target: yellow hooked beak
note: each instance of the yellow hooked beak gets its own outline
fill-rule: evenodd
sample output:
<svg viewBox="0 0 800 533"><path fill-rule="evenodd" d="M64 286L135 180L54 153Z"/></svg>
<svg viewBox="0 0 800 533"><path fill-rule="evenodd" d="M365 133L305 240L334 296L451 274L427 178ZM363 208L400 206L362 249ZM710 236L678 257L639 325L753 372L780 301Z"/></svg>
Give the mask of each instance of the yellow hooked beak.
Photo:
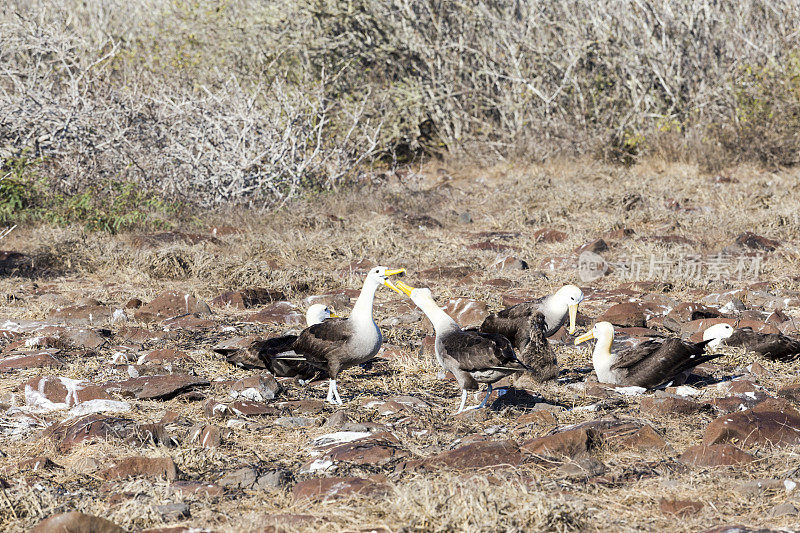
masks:
<svg viewBox="0 0 800 533"><path fill-rule="evenodd" d="M400 274L403 274L407 271L403 268L398 269L388 269L384 271L384 276L388 276ZM398 293L402 294L403 292L393 283L389 279L384 279L382 282L385 286L393 290Z"/></svg>
<svg viewBox="0 0 800 533"><path fill-rule="evenodd" d="M586 333L575 339L574 344L577 345L588 340L594 339L595 338L592 330L591 330Z"/></svg>
<svg viewBox="0 0 800 533"><path fill-rule="evenodd" d="M335 310L331 307L328 308L328 313L330 318L340 318L340 316L336 314Z"/></svg>
<svg viewBox="0 0 800 533"><path fill-rule="evenodd" d="M572 304L568 306L569 314L569 326L568 333L571 335L575 333L576 327L576 317L578 308L578 304Z"/></svg>
<svg viewBox="0 0 800 533"><path fill-rule="evenodd" d="M398 280L396 284L399 289L408 296L410 297L411 293L414 289L414 287L409 286L401 281Z"/></svg>

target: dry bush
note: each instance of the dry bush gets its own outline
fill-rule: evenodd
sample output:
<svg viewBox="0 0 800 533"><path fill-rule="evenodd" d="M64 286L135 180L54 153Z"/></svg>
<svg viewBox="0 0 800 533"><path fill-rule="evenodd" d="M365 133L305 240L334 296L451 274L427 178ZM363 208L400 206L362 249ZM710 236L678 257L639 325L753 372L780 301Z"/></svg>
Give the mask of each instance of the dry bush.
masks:
<svg viewBox="0 0 800 533"><path fill-rule="evenodd" d="M395 164L423 154L545 158L558 154L594 153L629 162L652 151L700 160L709 168L725 164L719 153L780 164L794 163L797 125L796 58L800 5L791 1L716 3L700 0L593 2L586 0L543 1L337 0L202 2L139 0L102 2L10 0L0 12L0 149L5 166L19 158L42 158L41 172L57 190L80 191L88 180L106 179L132 182L207 206L225 202L271 205L303 192L360 180L376 159Z"/></svg>

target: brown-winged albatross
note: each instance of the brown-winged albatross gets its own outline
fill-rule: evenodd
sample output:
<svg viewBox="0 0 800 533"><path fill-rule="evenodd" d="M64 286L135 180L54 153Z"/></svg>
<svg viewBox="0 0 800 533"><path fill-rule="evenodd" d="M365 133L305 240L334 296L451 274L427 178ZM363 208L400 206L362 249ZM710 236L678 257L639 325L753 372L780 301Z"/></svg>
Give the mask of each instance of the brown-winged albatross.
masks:
<svg viewBox="0 0 800 533"><path fill-rule="evenodd" d="M321 323L306 328L291 345L291 350L314 367L326 371L330 377L327 399L328 403L343 404L338 392L336 381L340 371L365 362L372 358L379 350L382 343L382 335L372 316L372 311L375 292L380 285L384 285L399 293L401 292L387 277L405 272L405 269L390 269L380 266L369 271L349 318L330 318ZM297 359L296 355L285 359Z"/></svg>
<svg viewBox="0 0 800 533"><path fill-rule="evenodd" d="M759 354L771 360L783 362L789 362L800 358L800 341L782 334L771 334L756 332L749 327L734 329L730 324L717 324L705 330L702 339L710 341L708 347L715 348L722 344L727 346L740 347Z"/></svg>
<svg viewBox="0 0 800 533"><path fill-rule="evenodd" d="M298 338L297 334L289 334L268 339L262 342L258 350L258 356L272 374L279 377L298 377L308 380L319 374L319 370L309 365L304 358L298 356L292 347ZM306 323L308 327L321 323L330 318L339 318L329 307L322 304L312 304L306 312Z"/></svg>
<svg viewBox="0 0 800 533"><path fill-rule="evenodd" d="M488 333L498 333L505 336L514 343L515 347L521 351L530 338L530 334L527 330L530 316L538 312L542 313L545 318L546 328L544 332L545 337L549 337L556 333L569 317L569 324L568 333L574 334L576 326L575 322L578 307L584 298L582 291L576 285L566 285L550 296L534 301L521 303L489 315L478 329Z"/></svg>
<svg viewBox="0 0 800 533"><path fill-rule="evenodd" d="M516 355L510 341L502 335L482 332L474 329L463 329L436 304L429 289L411 287L398 280L397 285L424 313L433 325L435 332L434 348L436 359L443 368L453 374L462 390L461 402L456 415L464 411L468 390L478 390L478 383L487 383L488 387L486 395L480 404L469 409L479 409L485 406L492 391L492 384L506 376L526 368Z"/></svg>
<svg viewBox="0 0 800 533"><path fill-rule="evenodd" d="M635 386L651 389L668 383L681 384L695 366L718 357L723 354L703 355L705 346L709 341L693 343L674 337L666 338L652 338L624 351L612 354L610 350L614 337L614 328L610 322L599 322L588 332L575 340L576 345L591 339L597 339L592 355L592 360L598 379L602 383L629 386Z"/></svg>

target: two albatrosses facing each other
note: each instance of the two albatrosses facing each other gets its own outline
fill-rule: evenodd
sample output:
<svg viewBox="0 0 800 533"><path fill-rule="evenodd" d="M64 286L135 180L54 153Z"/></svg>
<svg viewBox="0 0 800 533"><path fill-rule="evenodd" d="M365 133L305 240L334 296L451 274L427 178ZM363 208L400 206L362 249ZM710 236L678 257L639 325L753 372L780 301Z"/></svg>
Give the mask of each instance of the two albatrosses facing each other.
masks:
<svg viewBox="0 0 800 533"><path fill-rule="evenodd" d="M406 269L390 269L380 266L372 269L368 272L361 291L355 303L349 318L331 318L303 330L289 348L297 355L287 358L296 360L300 357L312 366L326 372L330 377L327 399L328 403L343 404L338 392L336 381L341 371L365 362L375 356L381 347L382 339L381 331L373 319L372 314L375 291L381 284L399 293L402 293L387 277L403 273Z"/></svg>
<svg viewBox="0 0 800 533"><path fill-rule="evenodd" d="M578 306L585 299L581 289L574 285L566 285L553 294L537 301L524 302L489 315L477 329L482 332L499 334L511 340L521 359L531 370L534 378L541 382L556 378L559 371L557 361L552 351L543 349L541 342L553 335L569 320L568 332L571 336L575 331ZM537 339L540 341L529 347L532 341Z"/></svg>
<svg viewBox="0 0 800 533"><path fill-rule="evenodd" d="M716 348L721 345L744 348L749 351L755 352L773 361L790 362L800 358L800 341L781 334L772 334L756 332L749 327L734 329L731 325L723 323L708 327L703 334L703 339L709 341L709 348Z"/></svg>
<svg viewBox="0 0 800 533"><path fill-rule="evenodd" d="M575 340L576 345L594 338L596 342L592 355L592 361L599 382L617 385L641 387L651 389L667 384L682 384L692 369L698 365L716 358L723 354L704 355L705 346L711 341L707 340L697 343L693 343L677 338L652 338L624 351L612 354L611 347L614 337L614 328L610 322L599 322L588 332Z"/></svg>
<svg viewBox="0 0 800 533"><path fill-rule="evenodd" d="M511 342L505 336L495 333L488 333L473 329L463 329L437 305L430 290L426 288L413 288L398 280L397 286L410 297L429 319L435 330L435 339L434 350L437 361L445 369L454 375L462 391L460 406L456 414L464 412L468 390L478 390L478 383L485 383L489 386L486 395L481 403L473 408L478 409L485 406L492 392L492 384L504 377L518 371L528 369L526 365L518 359ZM528 344L530 345L544 343L544 349L550 349L549 345L542 335ZM538 319L542 324L545 318L539 313ZM538 327L530 326L531 331L541 331Z"/></svg>

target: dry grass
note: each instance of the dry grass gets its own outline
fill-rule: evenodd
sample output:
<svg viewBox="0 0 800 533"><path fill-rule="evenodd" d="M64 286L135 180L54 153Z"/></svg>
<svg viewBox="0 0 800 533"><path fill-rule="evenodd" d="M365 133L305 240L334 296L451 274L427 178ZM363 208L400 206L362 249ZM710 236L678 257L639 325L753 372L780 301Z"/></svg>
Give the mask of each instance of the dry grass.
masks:
<svg viewBox="0 0 800 533"><path fill-rule="evenodd" d="M449 164L425 166L403 180L392 178L379 187L343 191L294 202L268 213L232 211L215 215L185 230L205 234L208 226L222 224L241 228L241 233L220 237L222 243L136 247L132 235L109 236L76 229L21 228L4 240L3 246L35 256L41 277L0 279L0 293L20 298L2 300L2 317L43 320L59 303L46 293L62 295L67 302L88 296L118 307L133 296L147 300L166 288L182 289L209 300L223 290L255 285L281 290L297 305L307 295L360 286L360 275L349 272L350 263L361 259L409 269L408 283L419 283L418 272L435 265L466 265L477 271L471 280L441 279L430 283L439 302L456 295L477 298L498 308L504 291L482 283L499 276L513 283L512 289L543 295L577 278L574 270L548 272L546 279L537 274L543 257L570 255L574 248L615 228L634 228L636 236L611 243L609 257L677 251L641 237L678 233L695 241L689 251L708 253L731 244L738 233L749 229L784 243L765 263L761 277L777 295L796 291L800 219L793 208L800 202L796 171L769 172L752 166L736 167L728 175L735 182L717 184L693 166L654 160L629 169L582 160L476 168ZM151 528L163 522L153 506L168 502L187 502L193 516L173 522L222 531L258 531L269 513L310 513L322 520L286 529L341 531L383 526L393 531L697 531L719 524L741 523L763 527L797 527L796 517L768 517L768 509L787 501L797 503L797 493L743 494L741 484L758 478L797 478L798 448L748 450L759 460L740 469L683 468L674 460L684 449L699 442L712 413L678 417L641 415L638 397L623 397L597 411L556 412L557 427L608 416L645 419L665 436L666 450L633 450L604 445L594 456L606 465L610 478L644 470L652 473L617 484L591 484L552 469L530 464L508 471L401 473L369 466L341 466L335 475L387 475L388 494L378 498L354 497L312 505L294 502L287 491L229 491L219 499L174 494L166 483L129 480L113 485L113 493L130 493L134 497L113 502L94 473L78 471L81 459L94 458L105 468L118 458L133 455L172 456L185 479L213 481L240 466L283 467L295 472L311 459L308 442L331 429L322 427L287 429L274 425L271 417L254 418L230 430L219 450L205 450L181 441L188 426L169 426L181 445L170 449L111 441L76 447L64 455L34 430L23 438L0 436L9 487L0 502L0 528L21 532L52 513L73 509L104 516L129 529ZM386 327L390 312L380 304L375 314L388 342L403 348L397 358L345 373L340 385L348 415L356 421L388 423L410 454L421 458L447 449L467 435L487 433L519 442L548 433L555 426L541 422L517 429L518 408L495 411L475 420L452 419L459 393L453 383L438 379L435 361L420 354L419 343L428 326L424 322ZM232 334L183 332L176 338L147 344L146 349L173 346L188 350L195 362L184 368L210 379L237 379L251 374L231 366L209 349L220 339ZM385 398L408 393L431 403L431 412L418 412L412 425L430 430L426 433L408 432L399 417L383 417L363 406L369 397ZM102 382L126 377L125 370L110 367L111 348L102 348L97 355L70 354L59 375ZM171 409L192 422L225 424L207 418L198 402L137 400L128 416L138 423L153 423ZM498 254L467 247L487 238L479 233L500 231L519 234L499 242L520 248L509 252L531 263L531 270L498 273L485 269ZM667 294L679 301L694 301L700 291L714 291L748 284L670 279L675 288ZM568 406L587 406L597 401L568 386L549 383L535 389L546 400ZM215 320L242 333L276 334L282 327L243 323L248 312L215 309ZM798 365L761 362L772 374L758 380L770 392L797 379ZM678 520L658 510L661 497L696 500L704 504L703 510ZM753 358L735 350L715 363L718 377L738 375ZM556 346L561 366L571 372L589 365L585 348ZM39 472L17 472L14 465L21 459L44 454L66 468ZM30 370L0 376L0 398L5 404L20 383L43 372ZM322 399L325 386L302 387L290 382L284 396L290 399ZM566 231L569 237L561 243L537 243L532 233L544 226ZM606 304L588 299L582 309L591 317L603 311ZM622 283L613 274L590 285L613 290ZM409 218L424 215L437 219L443 227L423 227ZM64 413L39 415L38 428L64 417ZM631 194L640 194L643 200L629 211L623 207ZM381 290L376 299L382 305L400 298ZM713 385L703 389L704 400L720 394ZM208 395L224 401L225 388L213 388ZM457 220L464 211L473 216L470 225ZM673 198L682 205L677 211L669 206Z"/></svg>

